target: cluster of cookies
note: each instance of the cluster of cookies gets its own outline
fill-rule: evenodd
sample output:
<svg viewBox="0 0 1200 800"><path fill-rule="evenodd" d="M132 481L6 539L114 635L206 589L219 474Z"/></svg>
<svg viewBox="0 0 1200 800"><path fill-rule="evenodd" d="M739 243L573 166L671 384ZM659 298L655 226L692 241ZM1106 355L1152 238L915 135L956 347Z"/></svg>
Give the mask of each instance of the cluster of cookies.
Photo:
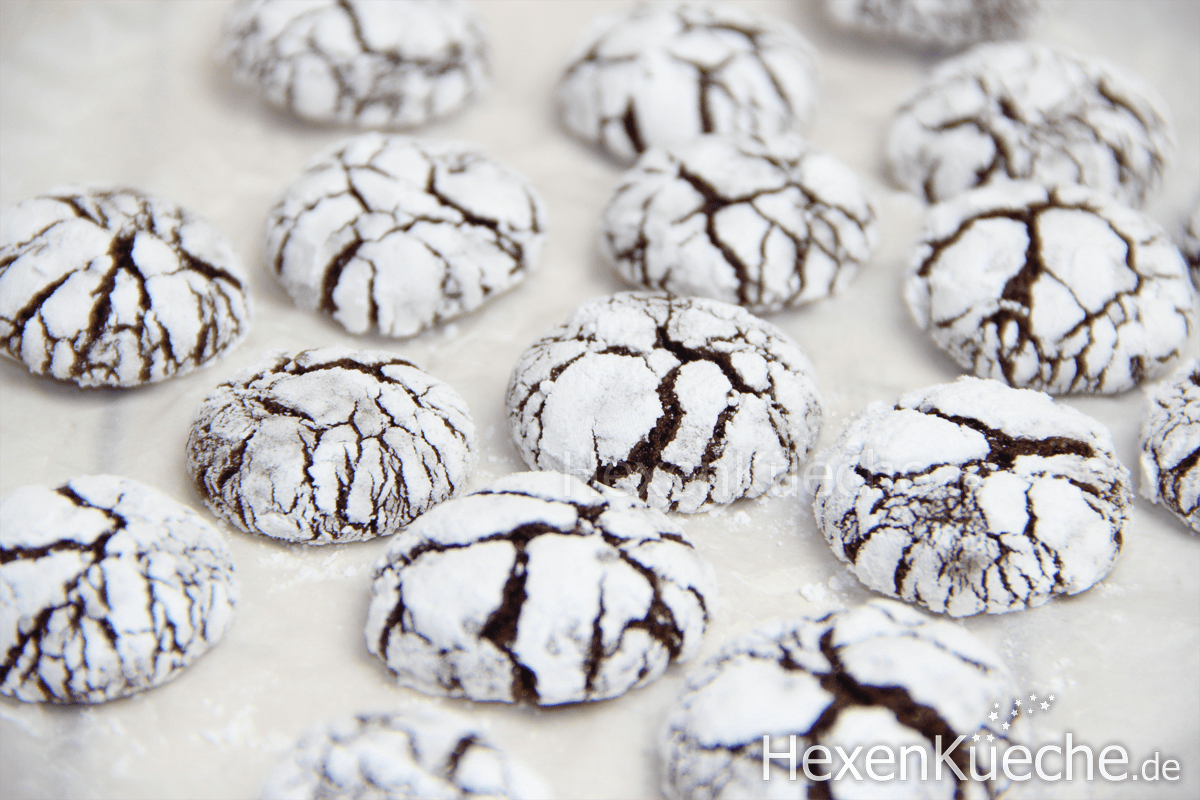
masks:
<svg viewBox="0 0 1200 800"><path fill-rule="evenodd" d="M513 442L531 470L465 493L478 453L468 405L452 387L388 351L334 347L272 355L217 387L200 405L186 446L187 467L208 510L241 531L311 546L394 537L373 575L365 644L404 685L430 695L544 705L608 700L652 681L698 652L718 598L715 572L675 517L764 495L806 464L822 427L823 400L811 362L785 331L759 317L833 296L869 261L878 238L876 202L850 167L802 138L818 107L817 54L797 29L732 4L645 3L596 20L576 44L555 98L565 130L626 167L601 216L598 250L634 290L587 301L520 355L504 396ZM983 43L945 62L896 113L885 151L893 180L931 203L904 292L915 321L972 376L866 407L812 463L822 467L811 507L830 548L871 590L950 617L1017 611L1089 589L1111 570L1129 530L1133 489L1105 427L1048 395L1123 392L1174 370L1196 327L1196 220L1179 245L1137 208L1159 185L1173 145L1169 114L1155 92L1105 62L1039 44ZM0 510L0 693L27 701L94 704L166 682L222 638L239 593L222 536L196 512L123 477L94 476L10 494ZM526 178L470 143L365 132L326 147L287 185L266 217L266 262L298 306L330 317L352 333L407 337L471 311L522 282L536 266L546 233L544 204ZM662 735L663 791L670 797L735 797L762 791L765 734L830 748L872 738L920 746L985 729L1005 747L1020 743L1021 731L988 727L985 710L1017 693L1003 661L958 626L888 599L761 629L728 644L690 676ZM251 320L245 270L225 238L185 209L133 189L84 185L53 191L6 212L0 246L0 333L5 353L37 374L87 387L133 388L188 373L242 342ZM456 112L486 87L489 50L471 6L458 0L415 0L402 4L239 0L228 14L222 57L271 104L307 120L369 128L411 127ZM544 796L547 788L464 719L423 713L379 713L343 719L313 730L269 777L264 796ZM1200 367L1191 362L1157 388L1143 434L1143 492L1200 531ZM1040 8L1031 0L929 3L829 0L829 16L869 34L945 49L1020 34ZM950 795L995 797L1007 788L993 768L991 783L947 781Z"/></svg>

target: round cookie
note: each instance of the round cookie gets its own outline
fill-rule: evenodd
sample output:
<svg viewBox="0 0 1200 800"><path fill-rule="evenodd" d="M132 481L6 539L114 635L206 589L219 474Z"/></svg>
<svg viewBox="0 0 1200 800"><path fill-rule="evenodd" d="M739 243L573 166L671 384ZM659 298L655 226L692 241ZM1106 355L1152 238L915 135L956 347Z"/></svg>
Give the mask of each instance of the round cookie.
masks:
<svg viewBox="0 0 1200 800"><path fill-rule="evenodd" d="M218 642L230 624L238 593L230 553L220 534L198 514L155 489L128 479L102 475L76 478L57 488L28 486L17 489L0 503L0 694L23 701L67 704L104 702L144 691L169 681Z"/></svg>
<svg viewBox="0 0 1200 800"><path fill-rule="evenodd" d="M1042 0L825 0L823 4L825 14L829 19L851 32L874 38L890 40L913 46L948 49L956 49L981 41L1019 38L1027 32L1042 8Z"/></svg>
<svg viewBox="0 0 1200 800"><path fill-rule="evenodd" d="M914 319L957 363L978 375L1056 394L1083 393L1115 394L1168 372L1181 355L1196 327L1195 297L1178 250L1158 223L1098 192L1079 186L1044 187L1030 182L1012 182L973 190L931 208L913 257L904 295Z"/></svg>
<svg viewBox="0 0 1200 800"><path fill-rule="evenodd" d="M622 179L603 212L600 249L610 264L629 282L679 295L698 295L741 305L756 313L773 312L828 296L843 287L868 259L878 237L873 205L857 175L839 159L796 136L772 137L765 141L742 137L707 135L692 140L648 150Z"/></svg>
<svg viewBox="0 0 1200 800"><path fill-rule="evenodd" d="M94 185L61 188L11 207L0 218L0 351L25 364L32 373L87 387L132 387L187 373L234 348L245 337L251 317L244 270L226 238L213 227L172 202L131 189Z"/></svg>
<svg viewBox="0 0 1200 800"><path fill-rule="evenodd" d="M471 102L486 86L489 70L488 45L475 10L464 0L406 0L402 2L373 2L369 0L237 0L226 15L218 56L230 65L235 81L254 87L269 104L305 120L363 127L413 127L447 116Z"/></svg>
<svg viewBox="0 0 1200 800"><path fill-rule="evenodd" d="M716 599L714 572L666 516L618 492L595 490L564 474L540 472L512 474L468 495L443 503L400 532L376 572L365 632L368 650L386 663L402 685L433 695L546 705L609 699L657 679L671 663L686 660L697 652Z"/></svg>
<svg viewBox="0 0 1200 800"><path fill-rule="evenodd" d="M936 203L973 187L1006 179L1029 179L1043 183L1081 183L1137 207L1159 186L1174 148L1174 126L1166 103L1152 88L1108 62L1035 43L981 44L937 67L928 81L897 110L887 135L886 157L893 178L899 185Z"/></svg>
<svg viewBox="0 0 1200 800"><path fill-rule="evenodd" d="M1142 473L1141 494L1154 503L1161 502L1195 532L1200 532L1200 361L1193 359L1148 393L1149 406L1142 423L1140 464Z"/></svg>
<svg viewBox="0 0 1200 800"><path fill-rule="evenodd" d="M1003 796L1011 782L997 765L1009 746L1023 742L1026 727L1020 716L1005 722L994 709L1007 707L1020 692L1004 663L981 642L958 624L936 620L893 601L877 600L850 610L769 624L725 645L714 657L689 673L684 690L671 712L661 743L663 795L673 799L715 800L750 797L912 798L951 797L973 800ZM864 769L863 751L881 747L895 758ZM932 768L943 752L955 767ZM899 760L907 762L906 780L900 780ZM853 776L843 765L851 757L856 768ZM914 748L923 758L910 760ZM795 762L787 756L794 743Z"/></svg>
<svg viewBox="0 0 1200 800"><path fill-rule="evenodd" d="M1198 197L1190 215L1181 227L1179 234L1179 248L1188 266L1193 284L1200 292L1200 197Z"/></svg>
<svg viewBox="0 0 1200 800"><path fill-rule="evenodd" d="M627 292L588 301L575 310L565 324L551 329L522 354L511 376L506 399L511 433L524 461L532 468L558 471L628 491L655 508L689 513L764 493L802 463L819 432L823 405L807 358L784 332L734 305L702 298L673 298L645 292Z"/></svg>
<svg viewBox="0 0 1200 800"><path fill-rule="evenodd" d="M765 16L726 2L645 2L597 17L578 39L556 92L561 121L572 136L599 148L618 161L629 163L647 148L708 133L774 134L791 131L802 132L813 117L818 89L818 72L815 51L797 29L782 20Z"/></svg>
<svg viewBox="0 0 1200 800"><path fill-rule="evenodd" d="M342 543L389 535L457 491L467 479L476 461L474 426L463 398L451 387L390 352L330 347L300 352L294 356L276 354L217 387L198 408L187 443L187 467L209 510L243 531L306 544Z"/></svg>
<svg viewBox="0 0 1200 800"><path fill-rule="evenodd" d="M815 458L822 466L813 503L815 521L834 551L870 589L957 617L982 613L1002 613L1042 605L1054 595L1074 595L1089 588L1109 573L1121 549L1133 502L1129 473L1114 454L1110 432L1101 424L1037 391L1013 389L999 382L966 377L905 395L894 407L875 402L857 415L830 448Z"/></svg>
<svg viewBox="0 0 1200 800"><path fill-rule="evenodd" d="M544 239L542 201L524 177L470 143L368 133L341 140L316 156L290 183L269 213L265 249L269 263L288 293L300 308L323 311L352 333L377 332L386 336L406 337L476 309L491 298L518 285L538 261Z"/></svg>
<svg viewBox="0 0 1200 800"><path fill-rule="evenodd" d="M365 713L338 719L310 729L268 775L261 796L265 800L356 800L360 798L440 800L462 800L466 798L524 798L538 800L552 796L540 777L493 745L481 727L458 715L429 709L408 708L392 712Z"/></svg>

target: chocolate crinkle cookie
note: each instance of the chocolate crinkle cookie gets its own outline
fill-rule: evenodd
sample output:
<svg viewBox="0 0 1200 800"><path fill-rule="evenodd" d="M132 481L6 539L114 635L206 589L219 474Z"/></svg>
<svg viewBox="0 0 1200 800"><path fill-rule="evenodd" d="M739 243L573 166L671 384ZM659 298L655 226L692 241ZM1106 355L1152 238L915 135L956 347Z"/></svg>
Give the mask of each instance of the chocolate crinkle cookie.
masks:
<svg viewBox="0 0 1200 800"><path fill-rule="evenodd" d="M268 775L261 794L262 800L467 800L474 798L544 800L552 795L540 777L495 746L481 727L456 714L417 707L343 717L309 729Z"/></svg>
<svg viewBox="0 0 1200 800"><path fill-rule="evenodd" d="M421 125L453 113L472 101L486 86L489 70L488 45L475 10L464 0L408 0L384 3L377 0L237 0L227 12L218 56L229 64L235 81L255 88L270 105L309 121L368 127L404 128Z"/></svg>
<svg viewBox="0 0 1200 800"><path fill-rule="evenodd" d="M328 314L350 332L406 337L466 313L519 284L538 261L544 239L544 210L539 196L523 176L470 143L368 133L342 140L316 156L291 182L268 214L266 256L279 280L299 307Z"/></svg>
<svg viewBox="0 0 1200 800"><path fill-rule="evenodd" d="M551 329L521 355L510 380L507 397L510 430L524 461L532 468L558 471L628 491L656 508L689 513L764 493L801 465L818 434L822 416L822 402L808 359L785 333L737 306L709 299L630 292L590 300L575 310L565 324Z"/></svg>
<svg viewBox="0 0 1200 800"><path fill-rule="evenodd" d="M603 212L600 249L608 261L627 281L679 295L698 295L738 304L756 313L774 312L825 297L845 286L868 259L877 239L874 207L857 175L839 159L793 135L759 139L706 134L693 140L648 150L622 179Z"/></svg>
<svg viewBox="0 0 1200 800"><path fill-rule="evenodd" d="M1200 532L1200 361L1193 359L1157 386L1147 391L1149 406L1141 427L1141 495L1155 503L1161 502L1195 532Z"/></svg>
<svg viewBox="0 0 1200 800"><path fill-rule="evenodd" d="M1012 781L998 767L1009 747L1024 744L1027 726L1022 717L1002 718L1020 691L1006 666L987 646L958 624L934 619L894 601L878 600L849 610L769 624L725 645L717 654L687 676L685 688L671 712L661 743L663 794L673 800L716 800L752 797L791 798L843 798L886 797L901 800L937 797L982 800L1004 796ZM859 753L863 744L883 748L906 763L907 770L892 762L867 768L864 781ZM854 776L845 767L844 754L853 754Z"/></svg>
<svg viewBox="0 0 1200 800"><path fill-rule="evenodd" d="M1018 38L1024 35L1042 10L1043 0L823 0L826 17L847 30L873 38L890 40L911 46L954 50L981 41Z"/></svg>
<svg viewBox="0 0 1200 800"><path fill-rule="evenodd" d="M210 511L243 531L306 544L326 544L363 540L391 534L464 485L476 460L474 426L463 398L451 387L390 352L330 347L304 351L294 356L276 354L221 385L198 407L187 444L187 467Z"/></svg>
<svg viewBox="0 0 1200 800"><path fill-rule="evenodd" d="M1079 186L1046 187L1029 182L1013 182L977 189L930 208L913 260L904 295L914 319L957 363L978 375L1053 393L1118 393L1169 372L1181 356L1196 326L1195 297L1182 258L1164 229L1146 216L1098 192Z"/></svg>
<svg viewBox="0 0 1200 800"><path fill-rule="evenodd" d="M384 661L402 685L433 695L546 705L609 699L658 679L671 663L686 660L697 652L717 595L714 573L670 518L618 492L595 490L564 474L540 472L514 474L433 509L399 534L376 571L365 633L368 650Z"/></svg>
<svg viewBox="0 0 1200 800"><path fill-rule="evenodd" d="M100 703L140 692L170 681L220 640L232 620L238 593L230 553L221 535L200 515L157 490L129 479L103 475L76 478L58 487L25 486L0 501L0 694L23 701L67 704Z"/></svg>
<svg viewBox="0 0 1200 800"><path fill-rule="evenodd" d="M574 137L596 146L618 161L629 163L649 147L708 133L772 134L803 131L813 117L818 89L818 72L815 51L797 29L782 20L760 15L729 2L645 2L597 17L578 39L556 93L562 123Z"/></svg>
<svg viewBox="0 0 1200 800"><path fill-rule="evenodd" d="M1011 42L979 45L939 66L927 82L897 110L887 136L886 157L895 182L933 203L974 187L1003 179L1029 179L1044 183L1081 183L1138 208L1158 188L1175 145L1174 125L1164 99L1140 79L1103 60L1039 44Z"/></svg>
<svg viewBox="0 0 1200 800"><path fill-rule="evenodd" d="M1109 573L1121 549L1132 507L1130 475L1114 454L1110 432L1098 422L1038 391L1013 389L997 381L967 378L904 395L896 405L872 404L854 418L831 447L815 459L822 466L813 504L817 525L834 551L870 589L957 617L983 613L1003 613L1042 605L1055 595L1073 595L1088 589Z"/></svg>
<svg viewBox="0 0 1200 800"><path fill-rule="evenodd" d="M234 348L248 333L250 314L244 269L225 237L210 225L170 201L130 189L95 185L61 188L4 210L0 220L0 351L25 364L32 373L87 387L133 387L187 373Z"/></svg>

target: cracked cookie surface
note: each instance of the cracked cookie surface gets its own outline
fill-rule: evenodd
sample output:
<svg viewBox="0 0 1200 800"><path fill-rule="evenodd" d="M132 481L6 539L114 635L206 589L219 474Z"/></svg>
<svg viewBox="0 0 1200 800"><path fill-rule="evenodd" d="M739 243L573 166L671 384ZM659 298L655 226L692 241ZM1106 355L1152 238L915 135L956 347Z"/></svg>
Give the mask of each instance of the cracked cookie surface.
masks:
<svg viewBox="0 0 1200 800"><path fill-rule="evenodd" d="M351 333L374 333L403 338L471 311L520 283L537 263L544 240L544 212L541 199L524 177L470 143L368 133L342 140L314 157L303 171L292 180L268 215L266 256L279 280L299 307L328 314Z"/></svg>
<svg viewBox="0 0 1200 800"><path fill-rule="evenodd" d="M187 444L187 468L211 512L244 531L312 545L349 542L389 535L457 491L466 481L475 462L475 429L464 400L453 388L390 352L331 347L271 357L217 387L198 408Z"/></svg>
<svg viewBox="0 0 1200 800"><path fill-rule="evenodd" d="M824 11L827 17L847 30L875 38L892 40L914 46L952 49L982 41L1018 38L1026 32L1042 7L1042 0L823 0Z"/></svg>
<svg viewBox="0 0 1200 800"><path fill-rule="evenodd" d="M804 131L814 113L819 83L815 50L792 25L728 3L678 2L648 2L596 18L578 39L556 92L561 122L574 137L599 148L618 161L629 163L647 148L707 133L775 134Z"/></svg>
<svg viewBox="0 0 1200 800"><path fill-rule="evenodd" d="M713 658L689 672L683 692L670 713L660 746L663 763L662 787L665 797L712 800L743 797L847 798L884 796L896 798L942 797L969 800L1000 797L1011 783L998 769L990 781L972 779L972 750L976 774L986 776L1008 747L1023 741L1025 725L1019 717L1012 723L987 718L995 704L1006 704L1019 694L1017 685L1000 659L964 628L947 621L938 621L894 601L877 600L850 610L769 624L725 645ZM854 748L864 744L883 746L896 754L915 747L934 763L942 752L966 780L959 780L954 770L908 771L909 780L899 780L895 763L878 770L896 780L860 782L864 763L858 759L855 781L848 774L830 781L845 765L833 748L860 758ZM995 743L971 747L971 736L979 732ZM795 736L795 773L787 757ZM811 755L816 761L801 766L807 750L818 747ZM768 737L771 759L765 758L764 737ZM764 781L764 766L769 764L769 778ZM960 735L967 741L952 747Z"/></svg>
<svg viewBox="0 0 1200 800"><path fill-rule="evenodd" d="M858 176L839 159L793 135L760 139L707 135L689 141L648 150L624 176L605 208L601 225L601 250L608 262L629 282L679 295L698 295L741 305L756 313L773 312L828 296L843 287L870 255L877 239L874 209Z"/></svg>
<svg viewBox="0 0 1200 800"><path fill-rule="evenodd" d="M1055 595L1073 595L1088 589L1110 572L1121 549L1132 506L1130 475L1114 454L1110 432L1098 422L1038 391L1013 389L997 381L968 377L906 395L894 406L874 402L856 416L831 447L815 458L823 467L812 504L817 525L834 551L870 589L954 616L1009 612L1042 605Z"/></svg>
<svg viewBox="0 0 1200 800"><path fill-rule="evenodd" d="M28 702L99 703L141 692L171 680L219 641L232 619L238 591L229 550L220 534L200 515L157 490L128 479L102 475L76 478L55 489L31 485L16 490L0 503L0 694Z"/></svg>
<svg viewBox="0 0 1200 800"><path fill-rule="evenodd" d="M617 492L594 490L568 475L549 472L514 474L437 507L400 532L376 572L365 631L367 647L395 673L399 683L432 695L545 705L610 699L659 678L670 664L696 654L716 600L714 571L684 538L678 526L663 514Z"/></svg>
<svg viewBox="0 0 1200 800"><path fill-rule="evenodd" d="M1174 124L1164 100L1140 79L1103 60L1033 43L997 43L980 45L938 66L926 84L904 103L895 114L887 136L886 156L893 179L901 186L935 203L982 184L1009 179L1028 179L1047 184L1074 183L1088 185L1133 206L1140 206L1158 187L1175 146Z"/></svg>
<svg viewBox="0 0 1200 800"><path fill-rule="evenodd" d="M241 342L248 330L250 313L244 269L224 235L173 202L131 189L93 185L60 188L5 210L0 235L0 342L4 353L25 364L32 373L87 387L132 387L187 373L217 358Z"/></svg>
<svg viewBox="0 0 1200 800"><path fill-rule="evenodd" d="M218 55L230 65L235 81L254 87L270 105L309 121L368 127L411 128L451 114L475 99L486 86L489 70L488 44L475 10L463 0L405 0L401 2L374 2L370 0L312 0L302 3L285 0L238 0L227 12Z"/></svg>
<svg viewBox="0 0 1200 800"><path fill-rule="evenodd" d="M575 310L565 324L551 329L521 355L510 380L507 396L510 431L523 459L531 467L562 472L629 492L658 509L689 513L764 493L802 463L819 432L823 404L807 358L784 332L737 306L703 298L671 298L653 293L627 292L588 301Z"/></svg>
<svg viewBox="0 0 1200 800"><path fill-rule="evenodd" d="M267 777L261 796L265 800L356 800L363 797L384 800L468 800L472 798L524 798L538 800L552 796L540 777L493 745L482 728L455 713L410 707L402 711L367 713L344 717L309 729Z"/></svg>
<svg viewBox="0 0 1200 800"><path fill-rule="evenodd" d="M1077 393L1115 394L1167 373L1177 363L1196 327L1195 297L1182 258L1166 232L1150 218L1099 193L1080 186L1045 187L1029 182L1015 182L973 190L931 208L912 260L904 294L913 318L957 363L978 375L1056 394Z"/></svg>
<svg viewBox="0 0 1200 800"><path fill-rule="evenodd" d="M1155 503L1161 502L1195 532L1200 532L1200 361L1193 359L1147 393L1149 404L1141 426L1141 495Z"/></svg>

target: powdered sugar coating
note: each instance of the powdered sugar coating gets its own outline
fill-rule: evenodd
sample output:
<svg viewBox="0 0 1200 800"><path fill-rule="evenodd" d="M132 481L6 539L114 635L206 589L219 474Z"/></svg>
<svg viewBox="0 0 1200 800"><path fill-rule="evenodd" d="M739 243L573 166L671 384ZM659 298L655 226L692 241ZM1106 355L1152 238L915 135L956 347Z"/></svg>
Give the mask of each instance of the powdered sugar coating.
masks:
<svg viewBox="0 0 1200 800"><path fill-rule="evenodd" d="M687 660L698 650L717 592L712 569L683 537L679 527L663 514L619 493L597 491L566 475L544 472L512 474L468 495L444 503L401 532L377 569L365 633L368 650L385 661L400 683L429 694L545 705L608 699L657 679L672 662Z"/></svg>
<svg viewBox="0 0 1200 800"><path fill-rule="evenodd" d="M1077 595L1107 575L1121 550L1132 502L1130 475L1114 454L1110 433L1098 422L1035 391L1012 389L996 381L966 378L905 395L894 407L875 402L854 418L832 446L815 459L824 466L813 503L815 521L834 551L870 589L957 617L983 613L1002 613L1042 605L1055 594Z"/></svg>
<svg viewBox="0 0 1200 800"><path fill-rule="evenodd" d="M266 253L278 278L299 307L326 312L351 333L377 332L392 337L406 337L471 311L520 283L537 263L544 240L544 210L539 196L523 176L470 143L368 133L342 140L314 157L304 171L295 177L268 214Z"/></svg>
<svg viewBox="0 0 1200 800"><path fill-rule="evenodd" d="M829 781L842 766L832 750L839 745L847 755L861 745L886 747L895 756L905 747L922 750L930 765L944 752L965 777L970 777L971 735L980 733L998 741L974 748L976 774L988 775L990 758L1002 758L1006 748L1023 740L1024 726L1019 718L1008 724L987 716L995 704L1012 702L1019 689L1001 660L969 632L952 622L938 621L894 601L879 600L817 618L771 623L725 645L715 656L688 674L686 686L672 711L661 742L663 792L666 797L710 800L745 797L802 798L813 797L990 798L1002 795L1010 782L1000 770L994 780L958 780L952 769L925 772L907 769L907 780L900 780L898 765L881 766L876 774L891 775L889 781L862 780L863 764L856 755L857 781L848 775ZM801 762L809 749L823 746L833 762L806 764L814 776L828 776L822 781L810 781ZM792 781L787 754L795 735L796 770ZM764 737L768 737L770 753L783 755L765 759ZM769 778L764 781L764 764L769 764ZM952 748L959 735L967 741Z"/></svg>
<svg viewBox="0 0 1200 800"><path fill-rule="evenodd" d="M1160 384L1147 391L1149 405L1141 426L1141 495L1155 503L1161 502L1195 532L1200 532L1200 362L1194 359L1184 364Z"/></svg>
<svg viewBox="0 0 1200 800"><path fill-rule="evenodd" d="M306 733L268 775L261 796L265 800L350 800L354 798L419 798L423 800L466 800L470 798L527 798L533 800L552 796L540 778L492 744L483 729L459 715L417 707L396 711L357 714L314 727Z"/></svg>
<svg viewBox="0 0 1200 800"><path fill-rule="evenodd" d="M103 475L76 478L59 487L27 486L15 490L0 503L0 694L27 702L100 703L144 691L171 680L219 641L230 624L238 593L230 553L220 534L201 516L157 490L126 478Z"/></svg>
<svg viewBox="0 0 1200 800"><path fill-rule="evenodd" d="M874 207L857 175L839 159L796 136L777 136L764 140L707 134L690 141L648 150L623 178L605 208L601 226L601 253L627 281L674 294L704 296L743 306L756 313L773 312L828 296L846 285L869 257L877 239Z"/></svg>
<svg viewBox="0 0 1200 800"><path fill-rule="evenodd" d="M488 45L475 10L463 0L406 0L402 2L379 2L375 0L238 0L227 12L219 55L230 64L235 79L256 89L269 104L307 120L370 127L414 127L451 114L473 100L486 86L489 69Z"/></svg>
<svg viewBox="0 0 1200 800"><path fill-rule="evenodd" d="M1175 146L1174 124L1164 100L1140 79L1103 60L1036 43L1012 42L980 45L938 66L927 83L898 109L888 132L886 155L893 178L902 187L936 202L982 184L1009 179L1029 179L1044 183L1081 183L1133 206L1141 206L1159 185Z"/></svg>
<svg viewBox="0 0 1200 800"><path fill-rule="evenodd" d="M1041 0L824 0L824 11L829 19L851 31L873 37L893 40L911 45L944 48L957 48L982 41L1016 38L1024 35L1043 6Z"/></svg>
<svg viewBox="0 0 1200 800"><path fill-rule="evenodd" d="M565 324L551 329L521 355L510 380L507 396L510 431L525 462L532 468L559 471L631 492L655 508L688 513L764 493L802 463L819 432L823 406L809 361L787 334L732 304L701 298L673 298L646 292L627 292L588 301L575 310Z"/></svg>
<svg viewBox="0 0 1200 800"><path fill-rule="evenodd" d="M803 132L814 114L818 77L815 51L799 31L783 20L767 17L726 2L645 2L597 18L578 38L556 93L560 115L567 130L580 140L599 147L616 160L629 163L647 148L710 133L774 134L791 131Z"/></svg>
<svg viewBox="0 0 1200 800"><path fill-rule="evenodd" d="M391 534L463 486L476 462L474 426L464 400L453 388L390 352L330 347L288 355L276 354L217 387L198 408L187 444L187 466L209 509L241 530L290 541L319 544L362 540Z"/></svg>
<svg viewBox="0 0 1200 800"><path fill-rule="evenodd" d="M1161 226L1146 216L1099 193L1079 186L1045 187L1029 182L1013 182L973 190L931 208L913 258L904 296L915 320L956 362L980 376L1053 393L1118 393L1169 372L1182 354L1196 326L1195 296L1179 252Z"/></svg>
<svg viewBox="0 0 1200 800"><path fill-rule="evenodd" d="M234 348L247 334L250 317L244 269L224 235L173 202L131 189L95 185L63 187L10 208L0 215L0 339L3 353L25 363L32 373L89 387L132 387L188 373Z"/></svg>

